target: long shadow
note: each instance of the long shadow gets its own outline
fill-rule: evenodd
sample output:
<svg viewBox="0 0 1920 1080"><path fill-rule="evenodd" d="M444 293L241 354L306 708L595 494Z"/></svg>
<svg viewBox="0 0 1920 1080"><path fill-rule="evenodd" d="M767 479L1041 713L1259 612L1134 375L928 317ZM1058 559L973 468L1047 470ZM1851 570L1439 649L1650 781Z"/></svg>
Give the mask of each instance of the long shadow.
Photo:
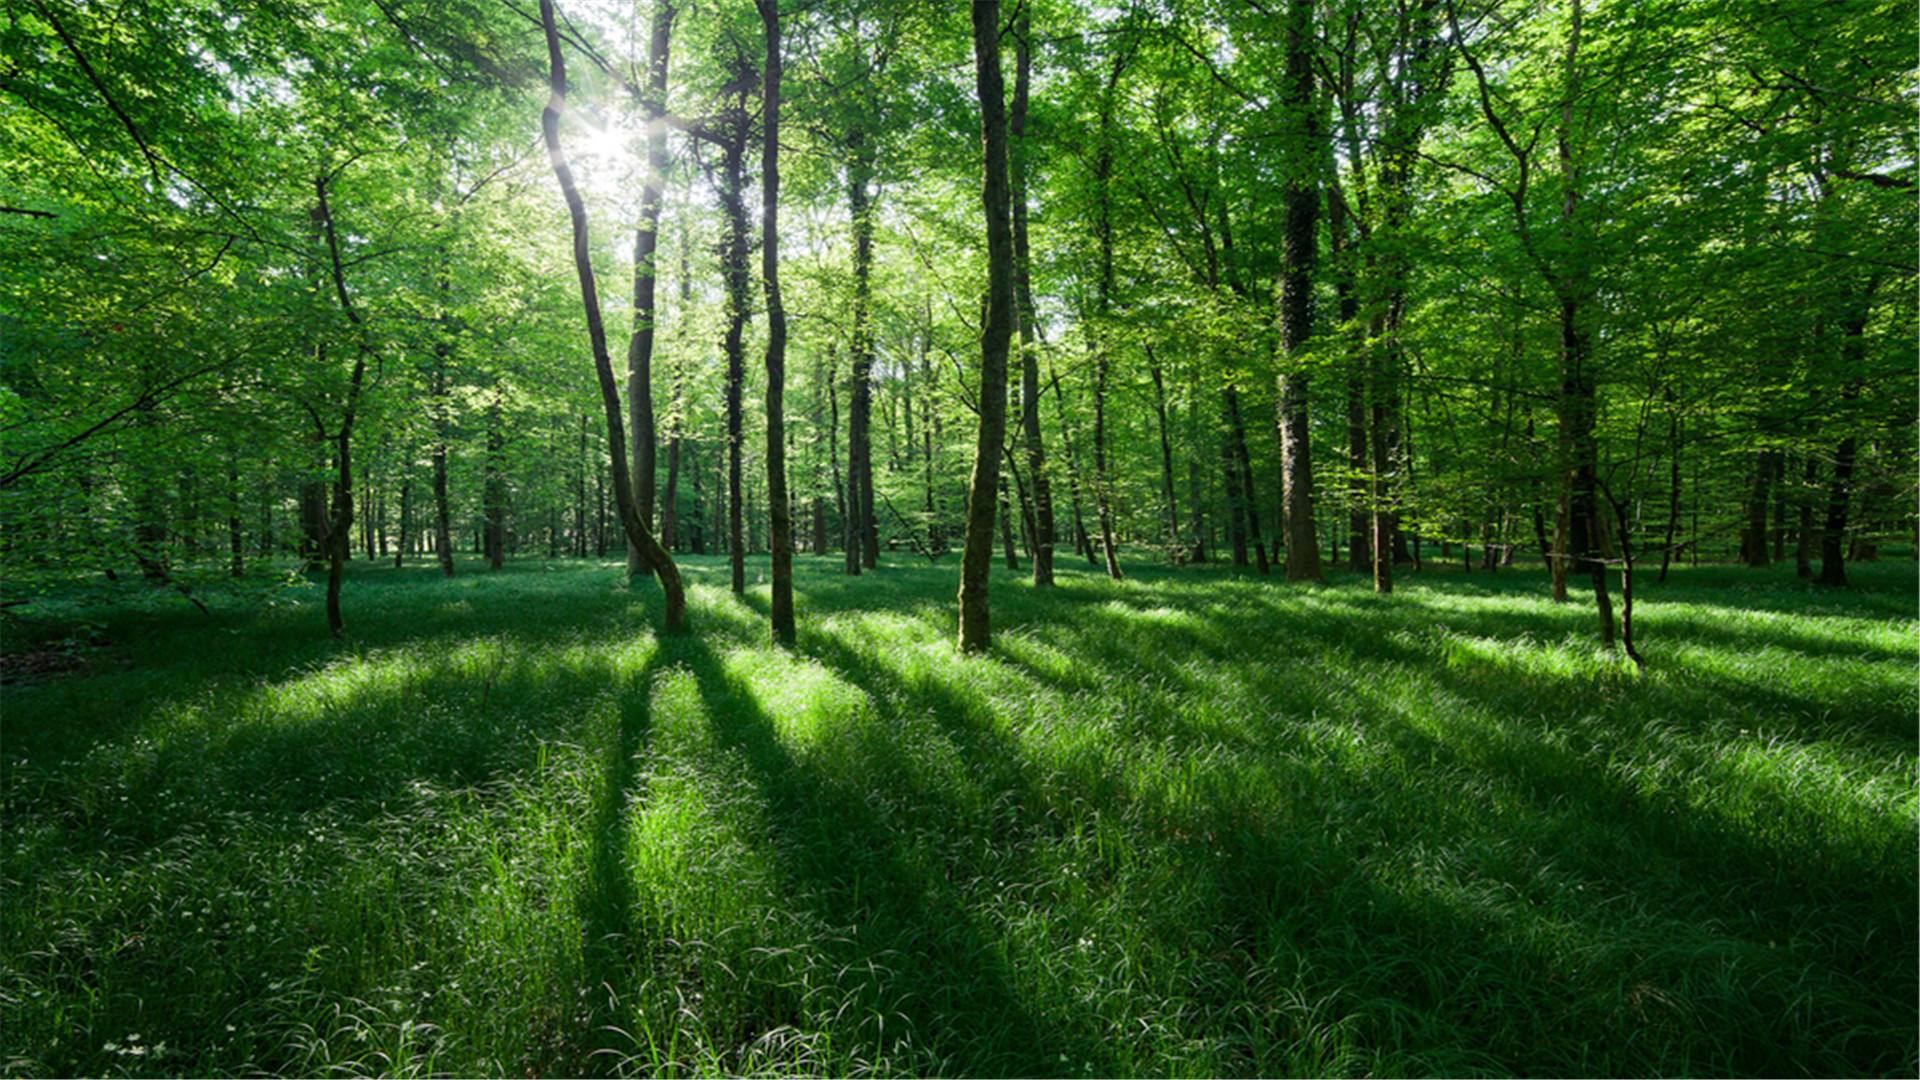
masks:
<svg viewBox="0 0 1920 1080"><path fill-rule="evenodd" d="M935 1053L940 1073L991 1075L1045 1075L1057 1072L1063 1054L1106 1074L1107 1048L1070 1032L1044 1026L1016 993L1004 960L975 925L953 886L910 855L897 831L879 817L860 790L787 749L757 698L728 675L720 658L698 637L670 641L667 654L691 673L720 745L741 754L768 806L781 867L793 885L793 896L833 925L853 924L846 938L822 943L846 970L868 972L858 985L862 1040L884 1041L889 1010L906 1021L906 1031ZM768 1017L770 1025L794 1021L796 1017Z"/></svg>
<svg viewBox="0 0 1920 1080"><path fill-rule="evenodd" d="M629 854L629 835L635 801L646 797L644 790L635 790L636 763L647 746L651 723L650 702L654 675L664 667L664 650L658 650L620 694L612 730L606 736L599 788L595 796L590 833L587 880L577 900L583 933L581 979L575 995L589 1010L580 1030L571 1031L572 1039L557 1040L572 1053L550 1064L549 1072L574 1075L617 1075L625 1072L631 1041L613 1025L620 1014L619 995L633 984L640 950L648 945L635 918L636 905Z"/></svg>

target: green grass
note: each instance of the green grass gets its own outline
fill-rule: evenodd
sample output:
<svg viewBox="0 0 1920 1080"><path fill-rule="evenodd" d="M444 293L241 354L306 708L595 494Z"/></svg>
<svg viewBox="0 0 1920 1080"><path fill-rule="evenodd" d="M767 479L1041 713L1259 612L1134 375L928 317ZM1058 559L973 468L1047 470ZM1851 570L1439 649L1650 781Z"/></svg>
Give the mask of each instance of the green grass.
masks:
<svg viewBox="0 0 1920 1080"><path fill-rule="evenodd" d="M1819 591L1782 572L1686 569L1638 605L1645 676L1592 648L1588 607L1551 604L1538 571L1410 575L1385 599L1343 576L1326 588L1144 568L1120 585L1071 569L1051 594L997 577L995 655L963 660L951 648L956 567L898 564L855 580L801 558L799 649L765 645L765 576L743 604L727 594L723 562L689 559L694 637L657 640L657 592L624 586L612 564L524 563L443 583L431 569L357 569L348 585L349 642L328 642L312 588L269 610L237 597L205 619L170 594L112 606L42 608L95 620L110 641L82 671L5 690L0 1067L22 1074L174 1073L1717 1074L1914 1074L1916 1067L1916 580L1911 564L1855 566L1856 588Z"/></svg>

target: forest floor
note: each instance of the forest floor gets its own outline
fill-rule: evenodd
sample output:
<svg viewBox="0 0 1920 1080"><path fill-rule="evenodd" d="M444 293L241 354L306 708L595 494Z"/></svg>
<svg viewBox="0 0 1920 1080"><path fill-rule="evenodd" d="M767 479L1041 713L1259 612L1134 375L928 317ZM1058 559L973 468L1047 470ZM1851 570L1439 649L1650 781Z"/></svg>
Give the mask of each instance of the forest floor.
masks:
<svg viewBox="0 0 1920 1080"><path fill-rule="evenodd" d="M1853 566L1853 589L1818 590L1784 570L1684 569L1640 598L1644 676L1593 648L1590 606L1551 604L1540 570L1407 573L1389 598L1342 574L1326 588L1146 567L1113 584L1073 562L1046 594L995 568L996 653L964 660L952 649L956 563L903 562L848 580L833 559L799 558L799 648L767 646L764 558L743 603L728 594L723 560L687 559L694 635L657 640L658 590L623 584L613 563L520 562L499 573L356 567L347 583L348 642L328 641L315 588L209 598L211 617L164 591L119 606L42 603L8 633L15 651L56 627L73 661L8 676L1 771L0 1069L19 1074L445 1073L1442 1074L1906 1074L1916 1071L1916 576L1910 561Z"/></svg>

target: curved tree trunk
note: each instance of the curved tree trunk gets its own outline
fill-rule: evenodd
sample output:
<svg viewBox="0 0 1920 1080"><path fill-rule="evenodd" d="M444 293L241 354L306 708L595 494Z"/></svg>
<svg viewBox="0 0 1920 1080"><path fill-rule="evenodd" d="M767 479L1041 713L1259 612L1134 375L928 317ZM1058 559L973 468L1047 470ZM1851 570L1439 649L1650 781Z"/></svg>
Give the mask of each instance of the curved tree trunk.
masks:
<svg viewBox="0 0 1920 1080"><path fill-rule="evenodd" d="M549 56L550 96L542 116L543 140L569 212L573 242L573 256L606 418L613 487L623 530L660 578L665 602L665 627L672 632L684 630L686 624L684 587L675 562L654 537L634 502L628 467L627 446L618 389L607 344L591 262L585 210L559 138L560 111L565 107L566 78L560 41L555 24L553 0L540 0L540 12Z"/></svg>

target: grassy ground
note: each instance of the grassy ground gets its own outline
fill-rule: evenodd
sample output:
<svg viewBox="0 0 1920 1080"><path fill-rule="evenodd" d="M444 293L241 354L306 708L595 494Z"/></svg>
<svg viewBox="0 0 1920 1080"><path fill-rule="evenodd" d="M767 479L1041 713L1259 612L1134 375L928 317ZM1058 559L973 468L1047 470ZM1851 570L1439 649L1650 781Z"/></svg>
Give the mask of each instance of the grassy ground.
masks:
<svg viewBox="0 0 1920 1080"><path fill-rule="evenodd" d="M233 599L205 619L172 595L95 615L107 640L85 669L5 690L0 932L0 1066L13 1073L1162 1073L1903 1074L1916 1071L1916 579L1910 563L1855 567L1856 589L1817 591L1784 573L1702 568L1645 591L1639 626L1652 669L1639 677L1591 649L1588 608L1547 602L1540 572L1426 572L1383 599L1346 577L1323 589L1148 568L1117 585L1072 569L1052 594L996 579L997 655L964 661L951 650L955 566L896 565L854 581L803 557L798 652L765 646L765 584L733 600L720 561L690 560L695 637L656 640L657 593L623 585L611 564L519 564L500 574L360 568L348 584L349 643L326 641L315 589L265 611Z"/></svg>

